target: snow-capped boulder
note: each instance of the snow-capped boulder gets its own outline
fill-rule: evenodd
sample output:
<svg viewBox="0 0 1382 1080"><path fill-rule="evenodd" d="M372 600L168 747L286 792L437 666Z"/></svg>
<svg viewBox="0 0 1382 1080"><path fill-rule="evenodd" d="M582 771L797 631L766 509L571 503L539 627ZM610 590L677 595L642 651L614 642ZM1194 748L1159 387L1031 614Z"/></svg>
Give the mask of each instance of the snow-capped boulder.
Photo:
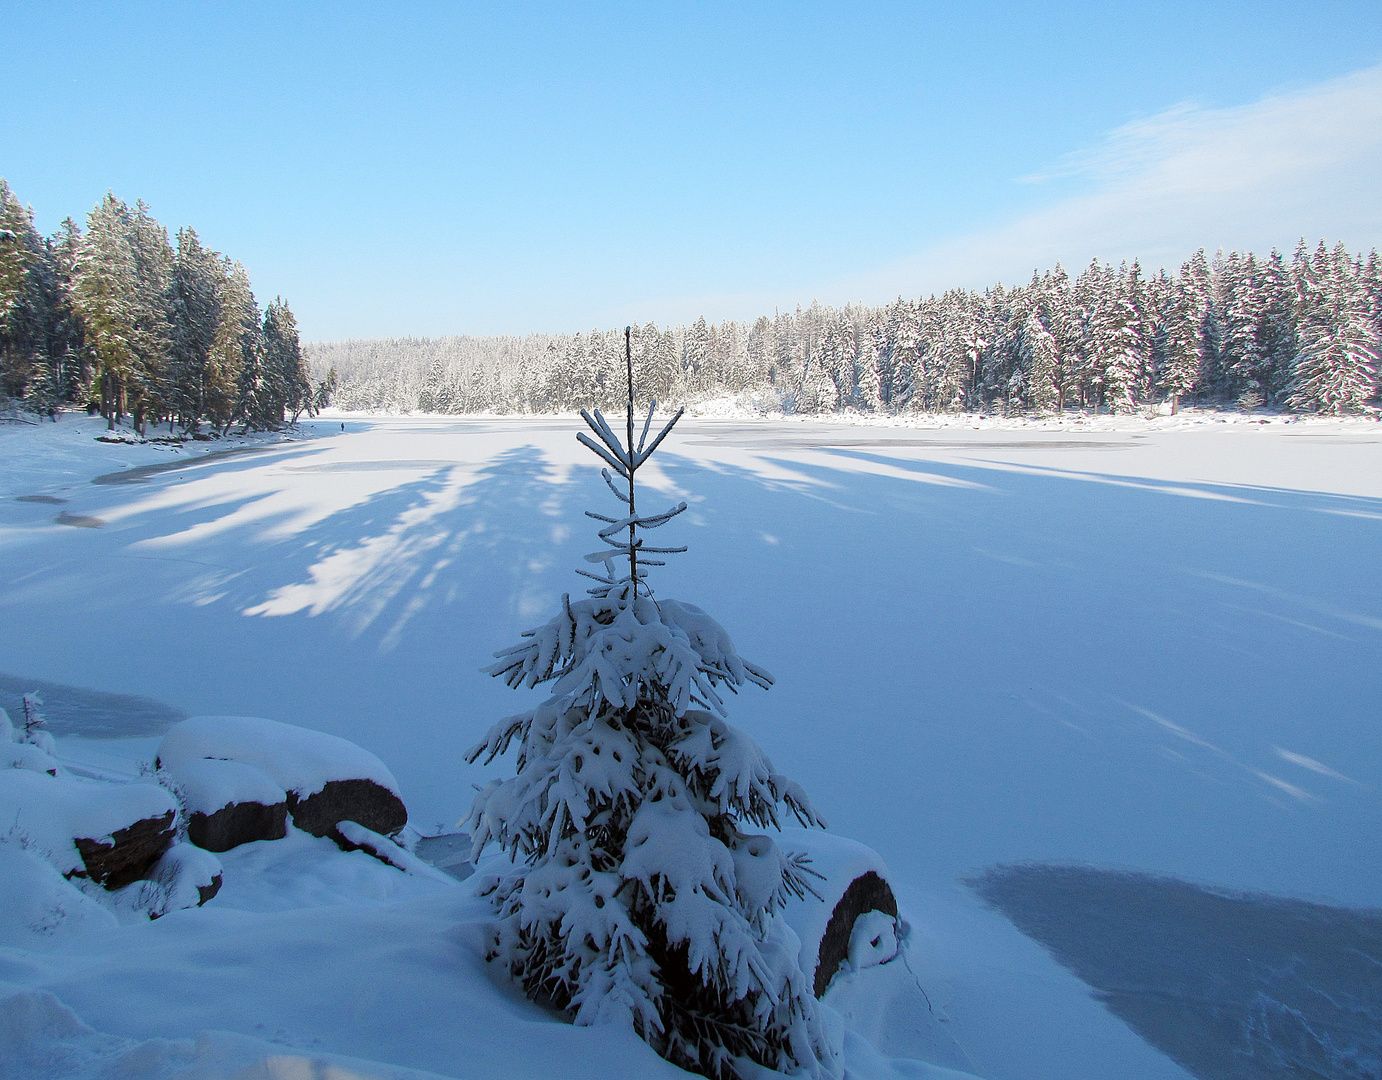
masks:
<svg viewBox="0 0 1382 1080"><path fill-rule="evenodd" d="M143 877L173 842L176 805L173 795L160 785L141 783L112 783L24 769L0 769L0 819L9 827L9 837L42 854L65 877L87 877L113 891Z"/></svg>
<svg viewBox="0 0 1382 1080"><path fill-rule="evenodd" d="M189 843L179 843L166 850L148 877L158 886L160 894L155 904L150 907L150 915L154 918L174 910L201 906L216 895L222 884L222 867L220 861L211 853Z"/></svg>
<svg viewBox="0 0 1382 1080"><path fill-rule="evenodd" d="M161 759L162 770L172 782L182 801L186 815L187 835L192 844L211 852L223 852L252 841L282 839L286 834L288 797L283 787L261 769L239 761L189 757L173 765Z"/></svg>
<svg viewBox="0 0 1382 1080"><path fill-rule="evenodd" d="M822 997L843 962L858 968L886 962L898 953L898 908L887 878L887 869L878 853L858 842L816 830L784 828L779 843L784 851L806 853L811 859L810 868L822 878L810 880L819 897L791 898L784 909L784 916L801 941L800 966L813 981L815 996Z"/></svg>
<svg viewBox="0 0 1382 1080"><path fill-rule="evenodd" d="M398 832L408 821L395 778L379 759L346 739L258 717L193 717L170 728L158 750L158 765L178 778L191 761L219 760L251 766L267 775L286 795L287 810L297 827L315 836L330 836L344 847L344 840L337 827L341 821L353 821L383 836Z"/></svg>
<svg viewBox="0 0 1382 1080"><path fill-rule="evenodd" d="M87 876L110 890L118 889L144 877L163 852L167 850L174 838L175 809L169 809L163 815L141 819L102 838L76 837L74 843L81 855Z"/></svg>

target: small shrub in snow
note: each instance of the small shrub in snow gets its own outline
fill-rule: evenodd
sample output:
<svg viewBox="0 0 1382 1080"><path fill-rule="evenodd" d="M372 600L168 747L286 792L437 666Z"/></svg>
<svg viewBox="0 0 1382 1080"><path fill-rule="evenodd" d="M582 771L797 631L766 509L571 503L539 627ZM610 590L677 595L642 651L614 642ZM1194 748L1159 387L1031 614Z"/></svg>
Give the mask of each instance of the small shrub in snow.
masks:
<svg viewBox="0 0 1382 1080"><path fill-rule="evenodd" d="M753 1072L758 1065L794 1074L835 1077L840 1069L798 957L798 942L778 913L787 896L807 890L802 861L781 852L771 838L745 829L775 827L783 804L803 823L819 824L802 789L779 773L752 739L726 722L722 689L772 685L769 673L739 658L724 628L694 605L654 597L644 575L654 556L684 549L647 547L640 532L666 524L686 507L644 516L636 510L634 476L682 414L678 413L649 444L652 408L635 445L631 371L626 442L621 442L599 412L581 414L599 440L577 436L609 466L602 475L624 508L618 517L595 514L606 549L586 557L605 572L579 571L597 582L586 601L563 600L561 610L487 670L516 687L553 682L552 695L535 710L499 722L468 756L489 760L518 745L517 774L480 791L467 821L478 851L494 840L520 865L484 883L500 916L491 958L503 961L532 997L563 1009L579 1024L629 1022L659 1053L679 1066L718 1078Z"/></svg>

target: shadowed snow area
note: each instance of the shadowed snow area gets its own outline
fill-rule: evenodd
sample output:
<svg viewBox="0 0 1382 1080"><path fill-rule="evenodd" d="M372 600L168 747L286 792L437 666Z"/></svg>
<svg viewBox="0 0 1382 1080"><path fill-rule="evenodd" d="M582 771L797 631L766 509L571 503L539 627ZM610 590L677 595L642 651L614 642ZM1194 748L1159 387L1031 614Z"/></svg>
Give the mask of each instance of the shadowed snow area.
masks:
<svg viewBox="0 0 1382 1080"><path fill-rule="evenodd" d="M1185 1080L1190 1059L1106 1009L1083 981L958 882L998 864L1083 864L1336 908L1382 908L1382 738L1376 684L1382 654L1382 425L1364 420L1236 423L1104 419L1049 429L949 423L934 430L811 422L683 421L648 468L641 508L688 499L668 539L691 548L652 577L658 594L703 606L778 683L730 700L730 713L810 795L833 829L880 852L915 944L909 961L937 1023L989 1080ZM532 707L541 692L515 693L478 670L585 584L573 571L599 543L582 511L606 506L604 483L574 439L580 421L352 417L306 422L298 436L235 455L96 442L85 418L0 433L0 640L16 693L39 688L60 739L65 705L33 679L162 701L179 714L260 715L354 740L389 765L420 832L449 833L480 785L513 765L468 766L462 756L495 719ZM467 1007L461 990L419 1019L392 1005L419 964L444 988L466 950L426 955L460 918L445 897L379 894L375 908L340 907L299 960L329 980L362 978L389 1008L357 1031L295 982L253 938L232 874L207 908L121 934L87 955L0 957L0 979L53 994L110 1037L192 1039L205 1028L323 1040L320 1051L461 1076L440 1018ZM487 982L466 1039L533 1039L518 1075L589 1076L596 1036L535 1019L530 1007ZM324 902L362 887L336 863L329 882L293 893L280 940L310 925ZM1177 944L1164 964L1245 987L1241 969ZM384 986L338 953L371 936L398 961ZM1241 897L1229 906L1259 938L1290 915ZM100 993L101 980L117 967L142 988L137 1008ZM222 991L195 978L201 948L239 979ZM64 513L104 521L100 529L57 526L53 502L17 501L22 495L61 499ZM1158 957L1116 952L1112 931L1099 962L1128 970ZM225 1004L261 984L276 986L273 1009ZM1213 1053L1225 1053L1242 1027L1224 1026ZM114 708L100 739L128 733ZM131 772L150 740L128 739ZM1182 894L1150 890L1160 912ZM201 1005L175 1004L193 982ZM102 741L102 768L119 751ZM1362 932L1341 914L1339 934Z"/></svg>
<svg viewBox="0 0 1382 1080"><path fill-rule="evenodd" d="M1299 1077L1366 1080L1382 1072L1382 910L1352 910L1266 896L1209 890L1183 881L1083 867L1001 867L972 882L977 891L1096 991L1110 1010L1201 1080L1287 1080Z"/></svg>

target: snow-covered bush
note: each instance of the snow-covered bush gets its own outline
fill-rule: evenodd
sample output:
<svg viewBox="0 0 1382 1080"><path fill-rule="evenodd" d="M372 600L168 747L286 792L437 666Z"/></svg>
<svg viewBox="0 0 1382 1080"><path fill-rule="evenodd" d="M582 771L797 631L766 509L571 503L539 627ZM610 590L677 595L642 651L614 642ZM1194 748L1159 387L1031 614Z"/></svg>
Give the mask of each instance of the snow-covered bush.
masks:
<svg viewBox="0 0 1382 1080"><path fill-rule="evenodd" d="M490 958L504 962L532 998L563 1008L577 1024L630 1023L664 1058L715 1079L750 1074L760 1066L793 1074L837 1076L839 1064L798 957L798 941L778 913L787 896L809 889L802 858L784 854L770 837L751 830L777 827L782 804L804 824L820 824L803 790L778 772L752 738L726 723L722 689L772 685L769 673L739 657L723 627L694 605L655 597L645 578L649 557L685 549L646 547L639 532L665 524L686 507L645 516L636 512L634 476L682 414L678 413L649 444L652 407L635 446L631 372L627 437L622 443L599 412L581 414L598 438L577 437L606 462L605 481L625 508L618 518L595 514L606 549L586 557L605 573L578 571L598 582L582 602L563 597L561 610L487 669L516 689L553 681L551 696L534 710L500 721L468 755L489 761L518 745L517 775L492 782L479 793L467 821L478 853L491 840L510 852L516 867L483 883L500 916ZM610 469L628 484L617 488Z"/></svg>

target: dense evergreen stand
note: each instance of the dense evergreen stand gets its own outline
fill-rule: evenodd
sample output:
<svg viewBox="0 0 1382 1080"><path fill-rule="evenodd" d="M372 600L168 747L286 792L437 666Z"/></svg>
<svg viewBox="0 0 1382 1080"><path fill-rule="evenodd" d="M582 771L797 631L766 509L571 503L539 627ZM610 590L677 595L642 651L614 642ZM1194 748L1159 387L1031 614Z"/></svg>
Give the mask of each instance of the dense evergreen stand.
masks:
<svg viewBox="0 0 1382 1080"><path fill-rule="evenodd" d="M494 840L512 856L515 867L482 883L500 918L489 958L504 964L532 998L564 1010L578 1024L627 1023L669 1061L711 1077L728 1079L758 1066L816 1077L839 1076L838 1050L827 1039L809 978L799 968L796 939L777 914L786 897L809 889L804 858L783 853L770 836L743 830L776 828L783 804L804 824L820 824L803 790L774 769L753 739L727 723L721 689L773 683L769 673L739 657L724 629L697 606L654 597L646 571L683 547L649 547L641 533L665 525L685 509L685 503L650 515L636 511L636 474L676 424L680 411L649 441L655 401L635 445L632 352L626 330L627 434L622 442L599 411L581 413L591 432L577 437L602 460L605 483L624 508L617 517L594 513L605 548L586 557L604 571L578 570L595 582L584 601L563 596L561 610L487 669L515 688L553 682L551 696L534 710L498 722L467 757L489 761L518 744L517 775L489 783L477 796L467 823L478 851Z"/></svg>
<svg viewBox="0 0 1382 1080"><path fill-rule="evenodd" d="M875 306L814 304L747 322L632 327L632 347L641 394L666 402L693 402L726 395L751 395L757 404L804 414L843 411L902 416L946 412L1048 415L1071 409L1105 413L1194 405L1214 408L1335 413L1376 404L1376 359L1382 323L1382 262L1375 255L1353 256L1343 246L1308 248L1303 244L1291 256L1198 252L1176 272L1145 273L1136 261L1116 267L1095 261L1073 276L1058 266L1018 286L963 289ZM622 332L594 330L588 333L327 342L308 347L315 370L335 369L341 378L336 403L349 408L441 412L543 412L622 407L625 387L607 375L623 345Z"/></svg>
<svg viewBox="0 0 1382 1080"><path fill-rule="evenodd" d="M249 429L274 429L325 403L331 379L312 387L293 315L285 300L277 298L260 314L244 267L203 246L193 229L178 230L175 247L141 201L133 207L108 194L88 216L85 234L68 218L53 238L41 238L31 216L0 178L0 407L8 400L39 414L93 401L112 428L128 419L140 433L159 421L195 434L204 423L222 434L237 422Z"/></svg>

